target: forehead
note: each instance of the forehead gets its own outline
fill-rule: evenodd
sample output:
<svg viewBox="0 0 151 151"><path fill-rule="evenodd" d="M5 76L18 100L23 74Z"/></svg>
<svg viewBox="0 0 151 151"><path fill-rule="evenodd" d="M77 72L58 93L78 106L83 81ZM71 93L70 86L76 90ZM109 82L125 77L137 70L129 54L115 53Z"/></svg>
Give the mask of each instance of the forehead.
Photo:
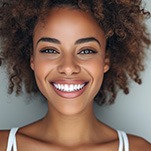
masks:
<svg viewBox="0 0 151 151"><path fill-rule="evenodd" d="M37 37L50 36L54 38L60 38L67 39L73 37L78 38L76 39L83 37L95 37L100 38L98 37L104 35L104 33L102 29L98 24L96 20L93 18L91 14L78 9L74 9L69 7L64 7L66 8L55 8L51 9L49 13L45 18L43 21L39 21L34 30L34 39L35 39L39 38Z"/></svg>

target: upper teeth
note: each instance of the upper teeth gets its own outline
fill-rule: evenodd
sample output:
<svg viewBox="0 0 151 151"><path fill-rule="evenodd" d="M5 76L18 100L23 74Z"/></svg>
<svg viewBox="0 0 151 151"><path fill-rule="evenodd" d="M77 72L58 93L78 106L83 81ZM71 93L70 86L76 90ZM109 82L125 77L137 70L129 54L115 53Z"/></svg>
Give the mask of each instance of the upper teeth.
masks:
<svg viewBox="0 0 151 151"><path fill-rule="evenodd" d="M86 85L84 84L54 84L56 83L52 84L59 90L61 91L70 92L77 91L81 89Z"/></svg>

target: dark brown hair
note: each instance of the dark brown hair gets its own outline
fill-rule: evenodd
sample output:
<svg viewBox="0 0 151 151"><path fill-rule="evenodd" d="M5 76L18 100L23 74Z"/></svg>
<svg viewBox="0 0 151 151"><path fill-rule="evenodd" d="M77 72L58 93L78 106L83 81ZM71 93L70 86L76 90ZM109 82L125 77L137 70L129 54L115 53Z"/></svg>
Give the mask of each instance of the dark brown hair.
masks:
<svg viewBox="0 0 151 151"><path fill-rule="evenodd" d="M149 34L147 32L144 20L151 14L143 9L141 0L72 0L13 0L4 0L1 2L0 13L0 36L2 49L0 62L6 65L9 77L9 93L12 93L14 90L18 95L22 91L23 83L28 94L29 93L35 93L40 92L35 81L34 74L30 67L30 57L32 53L33 41L33 32L34 28L38 21L48 14L49 10L54 7L61 7L68 6L85 11L90 12L94 17L100 26L103 27L105 33L108 38L107 41L107 46L106 50L108 55L110 58L110 69L105 75L102 87L100 89L95 99L98 104L109 104L113 103L116 97L118 90L122 89L126 95L129 93L129 79L133 80L137 83L141 84L141 80L139 75L140 71L144 71L144 66L143 62L146 54L146 49L150 44Z"/></svg>

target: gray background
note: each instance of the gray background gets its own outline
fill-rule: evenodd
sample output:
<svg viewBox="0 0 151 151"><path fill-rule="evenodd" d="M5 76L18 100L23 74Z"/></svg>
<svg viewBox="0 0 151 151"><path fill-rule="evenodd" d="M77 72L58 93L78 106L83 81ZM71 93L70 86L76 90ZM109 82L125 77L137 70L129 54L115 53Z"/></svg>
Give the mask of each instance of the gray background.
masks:
<svg viewBox="0 0 151 151"><path fill-rule="evenodd" d="M151 54L149 54L146 63L146 71L142 74L143 84L140 86L134 83L131 83L131 91L129 95L124 95L121 91L118 96L115 104L110 106L99 107L96 105L94 105L96 116L102 121L114 128L126 131L126 132L138 135L143 137L151 142L151 67L150 69L151 63ZM21 126L25 125L34 121L44 116L47 110L47 104L39 97L28 97L24 94L18 97L17 98L14 94L10 95L7 94L7 76L4 69L0 67L0 129L8 129L12 127ZM146 8L151 11L151 3L147 0L143 0L147 3ZM151 32L151 18L147 23Z"/></svg>

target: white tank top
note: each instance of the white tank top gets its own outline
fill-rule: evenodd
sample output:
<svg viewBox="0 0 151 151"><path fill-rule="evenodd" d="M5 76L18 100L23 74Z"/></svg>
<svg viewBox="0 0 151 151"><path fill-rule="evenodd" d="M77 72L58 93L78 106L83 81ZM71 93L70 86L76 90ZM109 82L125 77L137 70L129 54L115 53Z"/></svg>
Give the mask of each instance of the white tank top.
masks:
<svg viewBox="0 0 151 151"><path fill-rule="evenodd" d="M16 138L16 134L18 130L18 128L12 128L10 131L8 140L7 149L6 151L17 151L17 145ZM125 132L117 130L118 135L119 139L119 146L118 151L129 151L129 143L128 138Z"/></svg>

